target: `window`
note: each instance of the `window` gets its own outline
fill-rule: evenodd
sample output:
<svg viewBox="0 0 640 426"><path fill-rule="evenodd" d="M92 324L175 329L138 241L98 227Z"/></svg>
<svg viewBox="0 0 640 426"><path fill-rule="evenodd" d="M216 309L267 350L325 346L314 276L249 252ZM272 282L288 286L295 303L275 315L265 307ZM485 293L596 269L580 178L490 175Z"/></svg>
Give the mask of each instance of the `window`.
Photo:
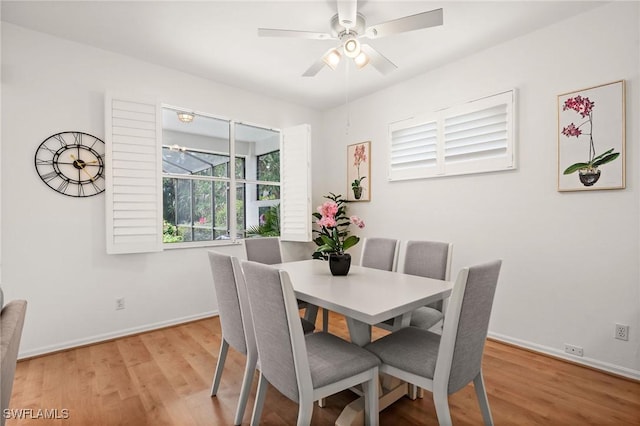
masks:
<svg viewBox="0 0 640 426"><path fill-rule="evenodd" d="M182 244L163 244L163 239L183 241L185 245L208 245L217 240L235 241L244 237L251 228L260 224L261 217L273 217L274 211L280 216L277 223L282 241L311 241L311 214L310 125L304 124L279 131L198 114L192 123L178 123L176 109L161 107L155 98L105 93L106 246L109 254L153 252ZM162 125L172 121L173 125Z"/></svg>
<svg viewBox="0 0 640 426"><path fill-rule="evenodd" d="M279 182L280 178L280 154L279 150L257 156L257 177L258 181L266 181ZM272 200L280 198L280 185L269 185L259 184L257 194L258 200Z"/></svg>
<svg viewBox="0 0 640 426"><path fill-rule="evenodd" d="M259 235L268 209L280 203L280 133L276 131L196 114L193 123L184 124L177 120L176 110L165 108L163 115L163 212L163 241L167 243L224 240L245 238L248 229ZM235 164L230 166L231 151L235 152ZM274 229L270 235L279 235L279 229ZM233 139L230 130L233 126Z"/></svg>
<svg viewBox="0 0 640 426"><path fill-rule="evenodd" d="M503 93L393 124L389 126L390 143L389 180L411 179L511 169L515 168L513 104L514 90Z"/></svg>

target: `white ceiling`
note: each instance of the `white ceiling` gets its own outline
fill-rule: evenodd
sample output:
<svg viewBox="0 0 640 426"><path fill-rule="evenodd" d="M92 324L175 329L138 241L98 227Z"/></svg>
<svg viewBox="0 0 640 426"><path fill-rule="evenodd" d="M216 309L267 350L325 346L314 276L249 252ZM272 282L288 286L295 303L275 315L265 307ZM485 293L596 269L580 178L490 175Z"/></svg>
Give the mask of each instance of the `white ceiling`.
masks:
<svg viewBox="0 0 640 426"><path fill-rule="evenodd" d="M127 55L219 82L321 110L345 103L347 86L350 100L376 91L463 57L567 18L602 4L603 2L508 1L496 2L470 1L397 1L363 0L358 2L358 11L364 15L370 25L442 7L444 11L444 25L368 41L371 45L397 65L398 69L385 76L370 66L358 71L351 63L348 70L344 60L335 72L326 67L314 77L302 77L303 72L327 50L335 45L335 41L285 38L258 38L257 27L292 29L330 33L330 19L336 12L336 0L260 1L59 1L6 1L2 2L1 20L35 30Z"/></svg>

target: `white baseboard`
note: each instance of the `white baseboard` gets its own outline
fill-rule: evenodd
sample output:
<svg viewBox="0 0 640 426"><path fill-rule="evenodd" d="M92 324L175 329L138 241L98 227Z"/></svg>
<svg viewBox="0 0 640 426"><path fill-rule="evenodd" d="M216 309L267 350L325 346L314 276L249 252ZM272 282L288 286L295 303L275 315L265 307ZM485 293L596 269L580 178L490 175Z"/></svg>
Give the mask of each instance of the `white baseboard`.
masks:
<svg viewBox="0 0 640 426"><path fill-rule="evenodd" d="M574 363L584 365L596 369L601 370L632 379L640 381L640 371L608 363L587 357L578 357L569 355L564 352L557 349L536 344L526 341L495 333L489 332L487 336L493 339L544 354L570 361Z"/></svg>
<svg viewBox="0 0 640 426"><path fill-rule="evenodd" d="M36 348L28 351L20 352L17 359L29 358L46 354L102 342L118 338L163 328L189 322L207 318L218 315L218 311L211 311L198 314L145 325L116 331L112 332L69 341L58 344Z"/></svg>

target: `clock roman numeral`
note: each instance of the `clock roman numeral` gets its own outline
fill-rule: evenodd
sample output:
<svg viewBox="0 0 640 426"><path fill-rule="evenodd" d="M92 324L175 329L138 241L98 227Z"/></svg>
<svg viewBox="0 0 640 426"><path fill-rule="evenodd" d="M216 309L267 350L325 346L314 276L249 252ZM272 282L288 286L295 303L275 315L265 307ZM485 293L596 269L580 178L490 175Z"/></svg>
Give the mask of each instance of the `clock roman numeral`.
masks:
<svg viewBox="0 0 640 426"><path fill-rule="evenodd" d="M96 193L101 192L102 189L97 185L95 181L91 181L91 184L94 189Z"/></svg>
<svg viewBox="0 0 640 426"><path fill-rule="evenodd" d="M63 136L59 135L55 135L54 137L61 145L61 147L66 147L68 145L65 140Z"/></svg>
<svg viewBox="0 0 640 426"><path fill-rule="evenodd" d="M82 134L80 133L74 133L74 141L76 145L81 145L82 143Z"/></svg>
<svg viewBox="0 0 640 426"><path fill-rule="evenodd" d="M45 160L36 158L36 165L53 165L53 160L51 159Z"/></svg>
<svg viewBox="0 0 640 426"><path fill-rule="evenodd" d="M82 185L78 185L78 196L81 197L85 196L84 186Z"/></svg>
<svg viewBox="0 0 640 426"><path fill-rule="evenodd" d="M42 178L45 182L49 182L58 176L58 174L54 171L52 171L48 173L41 176Z"/></svg>
<svg viewBox="0 0 640 426"><path fill-rule="evenodd" d="M69 184L69 181L65 180L62 180L62 181L58 187L57 190L62 193L66 193L65 192Z"/></svg>

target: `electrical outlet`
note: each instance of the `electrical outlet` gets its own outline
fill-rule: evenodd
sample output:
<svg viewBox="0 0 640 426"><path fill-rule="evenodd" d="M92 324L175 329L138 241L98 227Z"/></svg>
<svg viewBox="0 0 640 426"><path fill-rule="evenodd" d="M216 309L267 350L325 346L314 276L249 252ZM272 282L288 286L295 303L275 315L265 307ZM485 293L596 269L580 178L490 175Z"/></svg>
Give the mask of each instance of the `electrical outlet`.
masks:
<svg viewBox="0 0 640 426"><path fill-rule="evenodd" d="M629 326L627 325L619 324L615 324L615 333L614 337L617 339L621 340L628 341L629 330Z"/></svg>
<svg viewBox="0 0 640 426"><path fill-rule="evenodd" d="M121 298L117 298L116 301L116 310L121 310L125 309L125 298L123 297Z"/></svg>
<svg viewBox="0 0 640 426"><path fill-rule="evenodd" d="M578 346L567 344L565 342L564 348L565 352L569 354L582 357L583 355L583 348Z"/></svg>

